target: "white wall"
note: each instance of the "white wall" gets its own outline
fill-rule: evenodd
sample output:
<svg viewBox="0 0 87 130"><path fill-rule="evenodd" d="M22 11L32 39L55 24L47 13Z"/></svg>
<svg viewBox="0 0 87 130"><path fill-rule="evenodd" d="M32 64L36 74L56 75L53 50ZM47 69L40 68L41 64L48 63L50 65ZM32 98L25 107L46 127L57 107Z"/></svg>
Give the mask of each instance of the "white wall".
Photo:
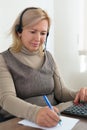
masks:
<svg viewBox="0 0 87 130"><path fill-rule="evenodd" d="M78 44L79 26L79 19L78 14L79 14L78 10L79 6L79 0L58 0L54 2L54 13L55 19L54 24L55 22L54 28L55 38L54 36L55 42L55 47L54 45L55 54L54 54L56 58L57 62L59 66L59 68L64 79L68 87L74 88L75 89L79 89L80 87L87 86L87 72L81 73L80 72L80 61L78 53Z"/></svg>
<svg viewBox="0 0 87 130"><path fill-rule="evenodd" d="M53 6L54 8L53 0L6 0L8 1L4 0L0 0L0 52L1 52L8 48L11 43L11 37L8 36L9 29L10 29L15 19L18 15L20 12L21 11L27 7L33 6L40 7L46 10L52 19L53 19ZM54 50L53 47L53 43L54 39L52 34L53 34L54 29L53 24L52 24L49 37L48 38L48 43L47 47L53 54Z"/></svg>

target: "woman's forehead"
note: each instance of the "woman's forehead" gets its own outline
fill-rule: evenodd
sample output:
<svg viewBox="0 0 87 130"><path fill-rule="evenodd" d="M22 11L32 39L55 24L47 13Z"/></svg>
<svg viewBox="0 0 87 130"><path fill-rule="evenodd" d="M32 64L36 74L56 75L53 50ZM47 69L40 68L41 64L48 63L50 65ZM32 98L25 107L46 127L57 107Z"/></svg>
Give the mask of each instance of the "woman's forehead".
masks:
<svg viewBox="0 0 87 130"><path fill-rule="evenodd" d="M40 21L32 24L28 24L25 28L31 29L35 29L34 30L38 28L39 29L43 29L45 31L49 30L48 29L48 21L46 20L42 20Z"/></svg>

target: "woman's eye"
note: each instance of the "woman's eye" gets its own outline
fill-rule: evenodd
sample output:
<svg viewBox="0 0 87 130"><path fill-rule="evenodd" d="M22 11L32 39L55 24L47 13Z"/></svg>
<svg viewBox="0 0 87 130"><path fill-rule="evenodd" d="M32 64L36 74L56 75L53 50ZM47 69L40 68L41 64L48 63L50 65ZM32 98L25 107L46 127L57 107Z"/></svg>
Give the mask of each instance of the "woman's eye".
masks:
<svg viewBox="0 0 87 130"><path fill-rule="evenodd" d="M41 36L42 35L46 35L46 32L39 32ZM30 31L30 33L34 34L38 32L35 31Z"/></svg>
<svg viewBox="0 0 87 130"><path fill-rule="evenodd" d="M35 33L35 31L30 31L31 33Z"/></svg>
<svg viewBox="0 0 87 130"><path fill-rule="evenodd" d="M41 35L46 35L46 33L41 33Z"/></svg>

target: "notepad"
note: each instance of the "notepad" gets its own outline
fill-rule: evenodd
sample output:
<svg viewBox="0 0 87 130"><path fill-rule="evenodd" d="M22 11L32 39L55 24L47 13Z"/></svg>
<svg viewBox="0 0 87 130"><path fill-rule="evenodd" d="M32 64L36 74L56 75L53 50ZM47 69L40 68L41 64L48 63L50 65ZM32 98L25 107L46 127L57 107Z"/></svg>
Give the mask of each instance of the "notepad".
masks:
<svg viewBox="0 0 87 130"><path fill-rule="evenodd" d="M36 124L25 119L18 122L18 124L19 124L32 127L37 128L39 128L45 130L71 130L76 124L79 120L79 119L72 118L63 116L59 117L62 119L62 125L60 125L58 124L57 126L49 128L45 127L42 127Z"/></svg>

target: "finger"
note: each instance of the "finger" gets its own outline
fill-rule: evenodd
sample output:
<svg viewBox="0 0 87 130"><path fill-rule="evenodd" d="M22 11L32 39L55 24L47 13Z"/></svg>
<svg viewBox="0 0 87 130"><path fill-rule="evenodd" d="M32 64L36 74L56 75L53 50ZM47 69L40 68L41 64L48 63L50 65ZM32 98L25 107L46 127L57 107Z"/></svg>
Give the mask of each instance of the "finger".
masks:
<svg viewBox="0 0 87 130"><path fill-rule="evenodd" d="M78 103L80 99L79 95L79 91L76 95L75 100L74 98L74 103Z"/></svg>
<svg viewBox="0 0 87 130"><path fill-rule="evenodd" d="M54 111L57 113L59 113L59 111L57 107L53 107Z"/></svg>
<svg viewBox="0 0 87 130"><path fill-rule="evenodd" d="M46 118L41 120L39 123L40 126L48 127L52 127L53 126L52 122L53 123L47 115Z"/></svg>
<svg viewBox="0 0 87 130"><path fill-rule="evenodd" d="M56 112L51 110L50 110L48 114L50 118L56 122L57 122L61 119L60 118Z"/></svg>
<svg viewBox="0 0 87 130"><path fill-rule="evenodd" d="M47 122L47 127L48 127L56 126L58 124L58 120L56 120L50 116L49 117L49 113L46 120Z"/></svg>
<svg viewBox="0 0 87 130"><path fill-rule="evenodd" d="M85 100L85 90L86 89L82 88L79 93L80 98L80 102L84 102Z"/></svg>
<svg viewBox="0 0 87 130"><path fill-rule="evenodd" d="M85 99L84 99L86 103L87 101L87 88L85 91Z"/></svg>

